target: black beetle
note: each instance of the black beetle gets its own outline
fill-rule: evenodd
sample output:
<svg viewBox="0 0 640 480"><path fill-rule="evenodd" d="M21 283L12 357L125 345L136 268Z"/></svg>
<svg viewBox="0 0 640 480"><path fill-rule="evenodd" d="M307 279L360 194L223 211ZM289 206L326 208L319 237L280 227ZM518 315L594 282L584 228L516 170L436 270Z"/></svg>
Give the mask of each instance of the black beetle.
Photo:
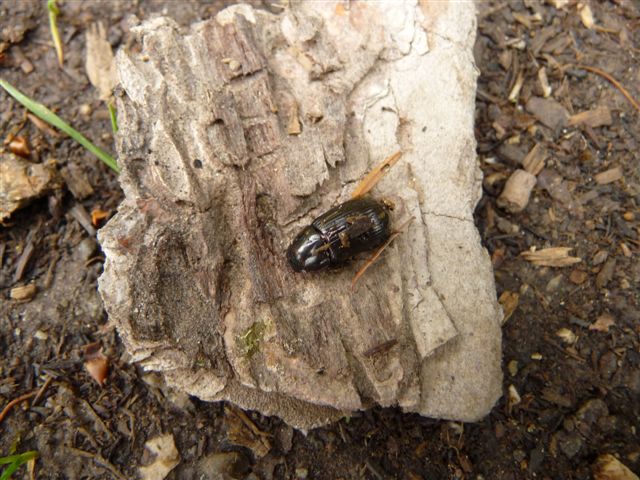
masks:
<svg viewBox="0 0 640 480"><path fill-rule="evenodd" d="M367 197L356 197L332 208L318 217L298 234L289 247L287 253L288 262L295 271L315 271L331 267L338 267L343 265L353 256L362 252L375 250L389 240L391 235L390 224L389 207L383 203Z"/></svg>

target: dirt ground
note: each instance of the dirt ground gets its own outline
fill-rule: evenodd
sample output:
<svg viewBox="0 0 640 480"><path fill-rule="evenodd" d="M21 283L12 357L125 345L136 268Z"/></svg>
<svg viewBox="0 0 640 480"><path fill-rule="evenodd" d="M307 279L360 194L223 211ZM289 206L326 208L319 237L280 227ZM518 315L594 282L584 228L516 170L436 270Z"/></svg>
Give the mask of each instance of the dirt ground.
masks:
<svg viewBox="0 0 640 480"><path fill-rule="evenodd" d="M4 143L1 162L7 161L12 136L24 137L30 149L29 162L55 161L55 169L63 174L62 186L6 219L0 230L0 409L25 394L29 398L15 404L0 421L0 457L33 449L40 453L31 472L23 465L14 478L136 478L139 466L155 461L144 443L161 434L172 434L181 461L166 478L469 479L601 479L594 464L601 455L611 454L636 474L640 473L640 209L640 107L632 102L640 97L640 4L629 0L594 2L517 0L479 4L478 35L474 53L479 71L476 130L479 160L485 175L484 195L476 211L477 224L494 264L497 289L510 316L504 326L504 396L485 420L474 425L430 420L391 409L373 409L303 435L277 420L249 412L246 417L226 405L204 403L166 389L159 378L131 366L114 330L110 330L95 287L103 259L95 239L81 223L84 215L97 209L113 213L122 197L115 174L73 141L25 118L25 109L0 91L0 130ZM62 2L59 25L64 46L64 68L58 68L44 1L12 0L0 3L0 76L51 108L107 151L114 151L109 114L85 74L86 31L93 22L103 21L114 50L131 42L126 19L130 13L144 19L163 12L184 25L214 15L222 3L156 1ZM521 166L538 177L525 210L510 214L499 197L509 176ZM569 247L579 262L559 258L562 267L537 265L519 255L530 248ZM91 343L98 342L110 363L106 384L100 388L84 367ZM37 290L18 300L13 287L34 283ZM246 432L250 424L269 436Z"/></svg>

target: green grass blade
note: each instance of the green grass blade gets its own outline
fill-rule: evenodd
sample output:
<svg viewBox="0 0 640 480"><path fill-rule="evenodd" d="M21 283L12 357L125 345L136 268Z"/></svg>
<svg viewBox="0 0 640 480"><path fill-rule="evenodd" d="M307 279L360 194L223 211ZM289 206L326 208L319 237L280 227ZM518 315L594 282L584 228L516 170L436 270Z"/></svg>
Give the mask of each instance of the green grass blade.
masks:
<svg viewBox="0 0 640 480"><path fill-rule="evenodd" d="M21 454L12 455L3 457L0 457L0 465L4 464L8 464L16 462L24 463L38 456L38 451L28 451Z"/></svg>
<svg viewBox="0 0 640 480"><path fill-rule="evenodd" d="M112 128L112 130L115 134L118 130L117 121L116 110L115 105L111 101L107 103L107 105L110 117Z"/></svg>
<svg viewBox="0 0 640 480"><path fill-rule="evenodd" d="M22 93L5 80L0 78L0 86L3 88L13 97L26 108L41 119L63 131L96 156L110 168L118 174L120 170L115 159L106 152L95 145L79 132L73 128L53 112L43 105L31 99Z"/></svg>
<svg viewBox="0 0 640 480"><path fill-rule="evenodd" d="M8 480L11 476L20 466L37 457L39 452L35 451L28 451L21 454L16 455L12 455L0 458L0 465L5 464L9 464L9 466L4 470L0 476L0 480Z"/></svg>
<svg viewBox="0 0 640 480"><path fill-rule="evenodd" d="M59 31L57 27L57 17L60 13L59 9L56 4L56 0L48 0L47 5L49 12L49 20L53 41L55 47L58 60L60 66L63 66L64 59L64 55L62 47L62 43L60 37Z"/></svg>

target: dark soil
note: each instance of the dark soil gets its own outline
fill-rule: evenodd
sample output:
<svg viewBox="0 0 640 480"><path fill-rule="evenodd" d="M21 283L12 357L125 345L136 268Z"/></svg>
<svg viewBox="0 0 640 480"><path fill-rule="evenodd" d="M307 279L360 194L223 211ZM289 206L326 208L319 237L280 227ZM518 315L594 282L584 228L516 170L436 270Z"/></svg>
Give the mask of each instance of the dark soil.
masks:
<svg viewBox="0 0 640 480"><path fill-rule="evenodd" d="M122 196L114 173L65 136L55 136L26 120L24 109L0 91L0 127L3 139L16 133L28 139L34 163L56 158L58 169L71 169L90 184L94 193L73 195L68 186L16 213L0 230L0 409L23 394L40 393L14 406L0 424L0 456L34 449L40 453L34 469L36 478L135 478L139 466L152 461L144 443L163 432L173 434L181 462L166 478L389 478L590 479L595 458L610 452L635 473L640 473L640 237L640 113L609 80L582 66L595 67L614 77L634 98L640 98L640 5L630 0L590 3L596 23L590 30L583 23L575 1L557 10L555 0L481 3L475 57L480 72L476 127L479 159L485 174L485 194L477 209L477 223L494 263L498 293L519 294L519 305L504 326L505 395L485 420L474 425L430 420L391 409L373 409L304 435L274 419L246 412L259 429L271 435L272 451L260 458L251 441L241 442L227 434L236 421L224 405L204 403L166 389L159 378L131 366L115 332L109 329L95 285L103 264L97 244L71 213L73 206L114 212ZM107 151L114 151L108 112L84 74L85 33L92 22L104 22L113 49L131 41L125 18L132 13L143 19L163 12L184 25L212 16L223 4L158 1L64 2L59 19L65 54L64 69L58 68L44 1L16 0L0 3L0 76L54 110ZM543 177L556 183L539 181L524 212L512 214L500 209L496 203L505 181L537 142L548 152ZM583 262L562 268L536 266L519 256L524 250L566 246ZM111 363L107 382L100 388L83 367L83 347L97 340ZM564 110L571 115L600 106L608 109L612 118L603 125L567 125ZM30 301L11 300L11 288L33 282L39 291ZM529 101L545 93L538 74L544 66L554 103ZM606 184L596 175L621 166L622 178ZM607 328L592 328L597 319L611 323ZM520 76L523 86L509 99ZM21 275L16 275L21 261L28 261ZM25 466L16 475L29 476Z"/></svg>

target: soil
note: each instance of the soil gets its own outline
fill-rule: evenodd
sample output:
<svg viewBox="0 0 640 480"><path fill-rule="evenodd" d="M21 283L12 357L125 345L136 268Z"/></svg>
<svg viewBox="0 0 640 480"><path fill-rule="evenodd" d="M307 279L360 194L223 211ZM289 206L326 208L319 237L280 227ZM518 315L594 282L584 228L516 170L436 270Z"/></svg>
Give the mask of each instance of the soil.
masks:
<svg viewBox="0 0 640 480"><path fill-rule="evenodd" d="M36 449L39 455L30 474L23 465L15 477L56 478L136 478L140 466L155 461L144 444L160 434L173 434L180 461L166 478L395 478L592 479L594 461L603 454L613 454L632 471L640 474L640 261L640 112L632 100L640 98L640 5L631 1L590 2L595 24L590 25L586 3L525 0L480 3L475 57L479 71L476 130L479 160L485 175L484 195L476 211L476 222L494 264L498 291L510 316L504 326L504 396L485 420L474 424L431 420L392 409L372 409L303 435L278 420L247 411L245 417L229 406L201 402L165 388L161 379L130 364L116 333L109 328L95 285L104 261L94 237L79 222L80 214L98 209L113 213L122 197L115 174L75 142L25 119L25 109L0 91L0 129L4 140L16 134L27 139L32 163L55 159L57 170L68 172L65 185L14 214L0 229L0 408L25 394L31 397L14 405L0 421L0 456ZM224 2L61 2L58 22L64 46L64 67L60 69L52 43L45 2L19 0L0 4L0 76L49 107L108 152L114 149L109 113L85 75L85 33L94 21L104 22L113 49L131 42L126 17L149 18L162 12L184 25L213 16ZM537 143L546 161L524 211L512 214L497 205L505 183ZM519 255L530 248L569 247L580 262L560 267L538 266ZM102 387L92 379L84 365L93 342L98 342L109 361L108 377ZM34 283L36 295L20 301L10 297L13 287ZM573 116L600 106L602 115ZM606 74L628 90L630 101ZM266 0L262 8L278 9Z"/></svg>

